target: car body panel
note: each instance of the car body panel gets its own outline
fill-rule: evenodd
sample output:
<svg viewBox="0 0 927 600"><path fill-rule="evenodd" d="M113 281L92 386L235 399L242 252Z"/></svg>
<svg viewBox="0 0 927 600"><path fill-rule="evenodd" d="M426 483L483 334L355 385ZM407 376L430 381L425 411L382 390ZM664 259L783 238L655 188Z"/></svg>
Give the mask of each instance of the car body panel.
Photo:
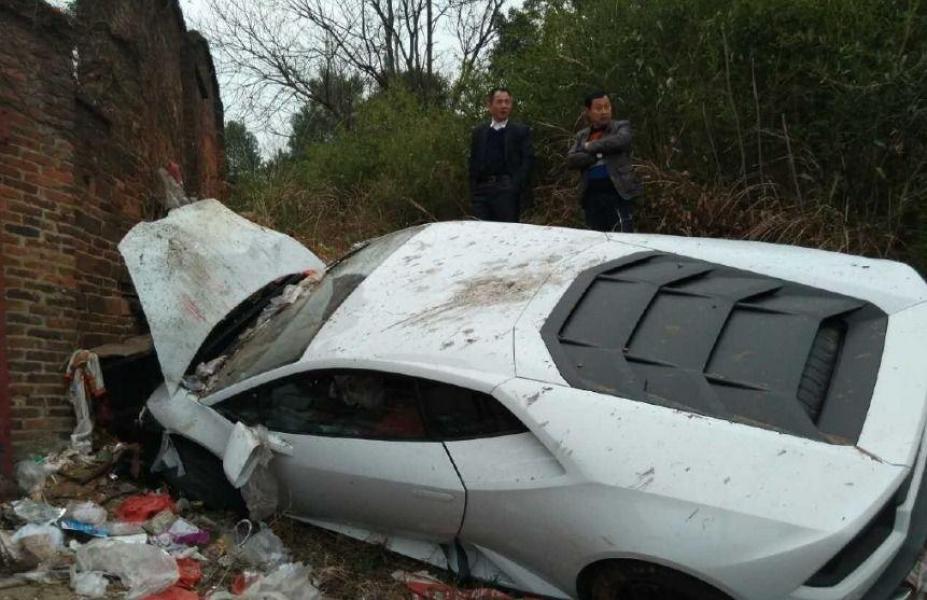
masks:
<svg viewBox="0 0 927 600"><path fill-rule="evenodd" d="M868 415L857 445L887 462L910 466L914 464L919 446L920 434L925 426L927 395L927 371L924 359L924 348L927 337L927 303L922 303L892 315L889 318L881 364Z"/></svg>
<svg viewBox="0 0 927 600"><path fill-rule="evenodd" d="M572 254L604 240L603 234L542 227L520 227L507 224L462 222L434 224L426 228L383 262L334 313L307 349L303 359L340 358L386 358L401 362L417 362L487 371L510 376L514 374L512 330L524 307L547 279L558 272L560 261Z"/></svg>
<svg viewBox="0 0 927 600"><path fill-rule="evenodd" d="M239 216L215 200L203 200L172 210L165 218L152 222L142 222L133 227L120 243L119 247L143 307L168 389L173 394L200 347L219 322L247 298L277 278L310 270L321 276L325 267L322 261L293 238L257 225Z"/></svg>
<svg viewBox="0 0 927 600"><path fill-rule="evenodd" d="M927 287L916 271L908 265L894 261L875 259L797 246L738 240L712 239L643 234L608 233L608 238L616 242L632 244L644 249L680 254L736 268L743 269L831 291L871 302L889 315L927 300Z"/></svg>
<svg viewBox="0 0 927 600"><path fill-rule="evenodd" d="M580 560L627 557L645 558L691 572L739 598L782 598L817 570L873 517L906 476L907 470L877 460L852 446L837 446L663 407L515 378L498 387L496 393L565 467L569 484L540 491L520 489L484 497L468 487L468 516L461 534L475 544L487 546L539 572L563 574L552 583L564 586L581 569ZM542 537L563 536L574 530L571 539L583 541L584 551L564 549L554 558L537 549ZM517 522L520 514L548 529L536 539ZM588 435L591 428L611 421L613 434L607 438ZM516 543L497 533L504 523L522 533ZM583 502L582 511L571 510L570 502ZM505 511L502 505L519 507L516 513ZM569 565L572 556L584 557ZM490 506L478 513L484 501Z"/></svg>
<svg viewBox="0 0 927 600"><path fill-rule="evenodd" d="M458 533L464 515L465 491L441 442L398 442L279 433L276 435L293 445L293 456L278 456L273 462L273 468L284 490L282 502L288 511L303 517L370 529L388 535L440 543L450 543Z"/></svg>

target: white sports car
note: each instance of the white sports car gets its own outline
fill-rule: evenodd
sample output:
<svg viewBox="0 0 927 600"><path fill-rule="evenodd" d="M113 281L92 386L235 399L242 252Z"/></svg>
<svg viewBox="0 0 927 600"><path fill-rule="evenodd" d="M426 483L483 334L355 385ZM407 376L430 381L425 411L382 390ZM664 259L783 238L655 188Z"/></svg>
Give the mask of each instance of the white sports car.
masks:
<svg viewBox="0 0 927 600"><path fill-rule="evenodd" d="M761 243L594 232L529 225L453 222L411 228L370 241L328 268L296 241L243 220L214 200L177 208L161 221L137 225L120 245L150 325L165 381L147 403L151 414L178 444L190 484L236 494L222 470L234 428L264 425L284 448L269 464L281 487L280 509L298 519L369 541L446 569L526 592L555 598L844 599L894 597L927 539L925 464L927 286L911 268L899 263ZM211 469L191 458L198 452L213 459Z"/></svg>

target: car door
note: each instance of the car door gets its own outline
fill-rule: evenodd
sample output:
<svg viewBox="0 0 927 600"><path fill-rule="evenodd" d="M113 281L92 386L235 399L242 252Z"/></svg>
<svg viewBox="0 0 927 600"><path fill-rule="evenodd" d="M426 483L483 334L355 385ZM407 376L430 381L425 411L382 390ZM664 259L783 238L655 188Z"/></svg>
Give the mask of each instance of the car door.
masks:
<svg viewBox="0 0 927 600"><path fill-rule="evenodd" d="M452 541L461 527L465 502L465 491L441 441L429 439L418 405L416 381L411 378L371 371L339 370L305 372L278 379L214 407L230 419L262 424L294 446L291 456L276 455L272 465L282 487L281 508L291 515L348 532L359 529L386 535L440 544Z"/></svg>

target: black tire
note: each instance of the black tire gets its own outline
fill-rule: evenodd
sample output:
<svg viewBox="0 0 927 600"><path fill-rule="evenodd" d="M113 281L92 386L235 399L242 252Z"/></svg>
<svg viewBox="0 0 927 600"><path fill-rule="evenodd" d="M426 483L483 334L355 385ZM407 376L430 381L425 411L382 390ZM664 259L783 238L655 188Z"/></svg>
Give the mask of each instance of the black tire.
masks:
<svg viewBox="0 0 927 600"><path fill-rule="evenodd" d="M172 435L171 440L179 455L185 471L184 476L179 476L176 469L167 469L161 474L170 487L189 500L202 501L206 507L217 510L231 510L242 515L247 513L247 508L239 490L235 489L225 476L221 461L208 450L197 444L180 436Z"/></svg>
<svg viewBox="0 0 927 600"><path fill-rule="evenodd" d="M589 577L582 597L586 600L731 600L730 597L709 585L695 578L667 567L639 561L616 561L603 564L595 568Z"/></svg>
<svg viewBox="0 0 927 600"><path fill-rule="evenodd" d="M843 334L843 328L833 323L823 323L813 341L811 349L800 380L797 396L808 416L816 422L818 418L828 390L842 342Z"/></svg>

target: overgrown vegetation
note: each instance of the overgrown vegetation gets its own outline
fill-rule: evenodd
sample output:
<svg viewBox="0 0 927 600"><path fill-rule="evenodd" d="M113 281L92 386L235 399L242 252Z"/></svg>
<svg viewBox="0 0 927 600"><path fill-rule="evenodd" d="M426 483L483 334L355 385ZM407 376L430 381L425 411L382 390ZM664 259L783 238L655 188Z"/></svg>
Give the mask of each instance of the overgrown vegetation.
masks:
<svg viewBox="0 0 927 600"><path fill-rule="evenodd" d="M516 96L516 116L533 125L539 160L531 222L579 225L571 175L561 165L566 143L580 124L580 97L592 87L611 91L618 113L635 123L638 168L648 185L638 213L642 230L680 234L761 239L900 258L927 265L927 151L927 10L920 0L735 0L691 0L530 0L497 23L498 42L483 65L447 85L454 93L420 96L411 85L369 85L348 119L340 119L325 137L304 126L290 144L291 151L276 158L235 187L233 203L271 225L289 230L327 252L336 252L351 240L425 220L465 216L468 204L465 170L468 130L480 116L480 93L491 84L506 83Z"/></svg>

